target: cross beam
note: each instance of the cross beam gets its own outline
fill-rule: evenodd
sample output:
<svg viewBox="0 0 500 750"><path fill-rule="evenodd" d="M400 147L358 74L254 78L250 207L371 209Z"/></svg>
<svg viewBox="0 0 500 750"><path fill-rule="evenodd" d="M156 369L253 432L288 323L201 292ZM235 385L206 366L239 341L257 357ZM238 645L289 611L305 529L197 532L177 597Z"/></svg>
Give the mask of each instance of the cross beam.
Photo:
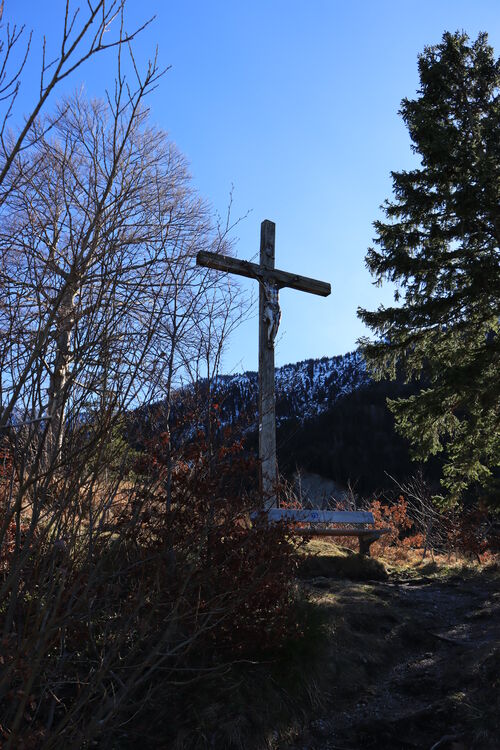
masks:
<svg viewBox="0 0 500 750"><path fill-rule="evenodd" d="M215 253L199 252L197 256L197 264L206 267L259 280L259 440L260 484L265 508L268 510L276 505L276 495L275 488L277 481L275 398L274 343L281 316L278 299L278 290L287 287L322 296L328 296L331 292L330 284L310 278L280 270L275 268L275 223L266 220L261 223L260 264L232 258Z"/></svg>
<svg viewBox="0 0 500 750"><path fill-rule="evenodd" d="M197 255L197 264L203 266L210 267L217 270L251 278L262 281L266 280L274 282L281 289L287 287L325 297L331 294L331 285L325 282L273 268L272 270L251 262L237 259L210 252L200 251Z"/></svg>

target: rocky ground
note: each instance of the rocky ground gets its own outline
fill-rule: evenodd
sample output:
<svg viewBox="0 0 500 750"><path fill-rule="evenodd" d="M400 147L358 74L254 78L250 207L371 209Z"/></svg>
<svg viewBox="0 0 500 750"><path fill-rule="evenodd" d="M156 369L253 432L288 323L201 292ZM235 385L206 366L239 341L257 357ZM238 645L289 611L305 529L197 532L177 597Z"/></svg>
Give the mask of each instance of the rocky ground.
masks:
<svg viewBox="0 0 500 750"><path fill-rule="evenodd" d="M443 575L432 562L411 577L399 571L385 576L383 569L373 564L373 575L383 580L351 581L330 575L324 564L315 572L309 568L304 587L323 613L327 630L327 653L323 654L319 680L313 697L316 708L297 728L278 744L280 750L408 750L419 748L430 750L500 750L500 579L497 566L482 570L458 569Z"/></svg>

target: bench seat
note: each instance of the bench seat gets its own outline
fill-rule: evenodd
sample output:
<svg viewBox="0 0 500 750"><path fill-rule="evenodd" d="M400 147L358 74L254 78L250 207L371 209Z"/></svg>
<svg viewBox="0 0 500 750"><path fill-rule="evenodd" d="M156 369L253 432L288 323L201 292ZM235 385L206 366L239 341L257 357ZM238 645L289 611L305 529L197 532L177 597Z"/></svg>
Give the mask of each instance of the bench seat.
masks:
<svg viewBox="0 0 500 750"><path fill-rule="evenodd" d="M385 528L375 528L373 513L366 511L335 511L298 509L272 508L267 511L268 521L273 522L288 522L307 525L294 528L294 533L304 536L329 536L334 537L357 536L359 540L359 548L360 554L370 556L370 545L391 529Z"/></svg>

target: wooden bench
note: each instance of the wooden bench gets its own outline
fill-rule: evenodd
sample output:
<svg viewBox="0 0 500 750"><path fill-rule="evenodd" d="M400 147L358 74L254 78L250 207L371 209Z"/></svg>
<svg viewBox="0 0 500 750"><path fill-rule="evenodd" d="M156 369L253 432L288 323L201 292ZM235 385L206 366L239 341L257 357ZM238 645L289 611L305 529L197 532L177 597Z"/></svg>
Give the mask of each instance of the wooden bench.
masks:
<svg viewBox="0 0 500 750"><path fill-rule="evenodd" d="M375 528L373 513L364 511L331 511L319 510L272 508L267 513L269 522L287 522L307 524L307 526L294 528L294 533L305 536L336 536L340 537L357 536L359 540L359 548L360 554L370 556L370 545L391 529L385 528Z"/></svg>

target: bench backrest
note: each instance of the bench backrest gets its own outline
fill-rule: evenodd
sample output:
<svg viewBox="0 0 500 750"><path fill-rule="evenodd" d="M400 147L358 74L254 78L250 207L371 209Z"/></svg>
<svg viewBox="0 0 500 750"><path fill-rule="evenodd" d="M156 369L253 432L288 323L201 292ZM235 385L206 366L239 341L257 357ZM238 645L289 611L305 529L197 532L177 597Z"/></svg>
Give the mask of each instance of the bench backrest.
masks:
<svg viewBox="0 0 500 750"><path fill-rule="evenodd" d="M290 521L310 523L329 523L362 524L374 524L374 518L372 512L360 511L331 511L311 509L295 509L273 508L268 511L268 519L271 521Z"/></svg>

